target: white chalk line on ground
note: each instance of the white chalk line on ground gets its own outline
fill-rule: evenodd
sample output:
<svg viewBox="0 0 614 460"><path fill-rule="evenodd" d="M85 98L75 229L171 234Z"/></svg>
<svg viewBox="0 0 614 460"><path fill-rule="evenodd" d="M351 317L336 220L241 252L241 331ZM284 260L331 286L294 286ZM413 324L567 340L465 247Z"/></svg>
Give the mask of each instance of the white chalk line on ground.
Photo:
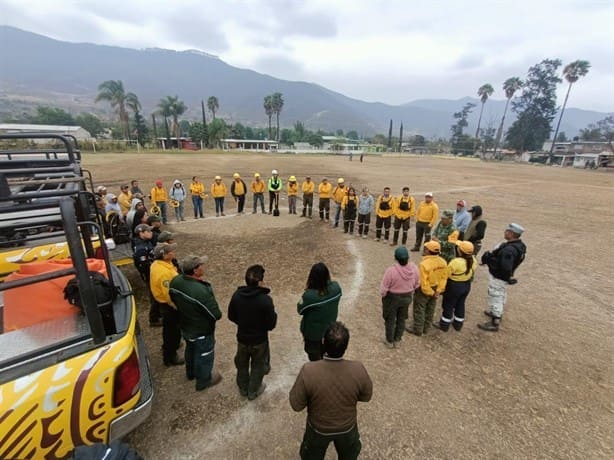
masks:
<svg viewBox="0 0 614 460"><path fill-rule="evenodd" d="M264 394L257 399L239 407L233 413L225 422L217 425L205 435L206 440L203 444L206 451L212 452L227 446L227 433L233 433L240 437L241 433L247 433L252 431L258 420L265 413L258 409L262 400L272 397L272 393L280 392L284 395L288 395L290 389L294 382L297 372L305 361L304 353L300 349L299 353L293 352L284 356L283 366L274 366L273 374L270 378L264 377L267 388ZM355 240L347 240L347 248L354 258L355 272L350 283L350 289L345 289L342 298L342 311L351 313L355 310L361 283L364 278L364 266ZM287 348L285 352L290 352L291 348ZM233 390L239 391L233 384Z"/></svg>

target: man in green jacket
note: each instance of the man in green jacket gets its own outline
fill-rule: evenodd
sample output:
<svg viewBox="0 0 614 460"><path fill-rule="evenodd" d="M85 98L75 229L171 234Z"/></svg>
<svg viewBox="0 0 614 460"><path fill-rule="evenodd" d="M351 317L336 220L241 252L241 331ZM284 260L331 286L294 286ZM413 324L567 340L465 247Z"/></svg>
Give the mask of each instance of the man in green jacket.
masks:
<svg viewBox="0 0 614 460"><path fill-rule="evenodd" d="M186 342L185 354L186 374L189 380L196 380L196 390L200 391L217 384L223 379L219 373L213 373L215 340L215 325L222 315L210 284L202 279L204 275L204 264L207 258L190 255L181 262L183 274L172 279L169 288L170 296L179 313L179 323L182 334Z"/></svg>
<svg viewBox="0 0 614 460"><path fill-rule="evenodd" d="M298 313L303 316L300 327L304 340L304 349L308 356L310 361L316 361L322 359L323 354L322 341L326 329L337 320L338 308L342 292L341 288L337 282L331 280L330 273L326 265L321 262L312 266L307 282L307 286L297 307Z"/></svg>

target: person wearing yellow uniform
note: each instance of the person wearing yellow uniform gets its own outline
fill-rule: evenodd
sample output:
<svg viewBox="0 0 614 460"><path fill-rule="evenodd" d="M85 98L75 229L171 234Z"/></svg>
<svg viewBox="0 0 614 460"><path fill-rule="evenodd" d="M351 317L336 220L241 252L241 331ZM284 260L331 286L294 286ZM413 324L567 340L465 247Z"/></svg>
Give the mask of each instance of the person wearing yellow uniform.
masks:
<svg viewBox="0 0 614 460"><path fill-rule="evenodd" d="M349 186L348 190L348 194L344 197L342 201L341 206L343 213L344 233L348 233L353 236L356 217L357 217L358 199L354 188Z"/></svg>
<svg viewBox="0 0 614 460"><path fill-rule="evenodd" d="M335 203L335 212L334 227L337 228L339 224L340 217L342 209L342 202L344 197L347 196L348 190L345 186L344 178L338 178L337 183L337 187L336 185L332 192L332 197Z"/></svg>
<svg viewBox="0 0 614 460"><path fill-rule="evenodd" d="M290 176L288 182L287 188L288 202L289 210L289 214L296 214L296 202L298 194L298 184L295 176Z"/></svg>
<svg viewBox="0 0 614 460"><path fill-rule="evenodd" d="M181 335L179 324L179 315L175 306L171 301L169 288L171 280L178 275L177 269L173 263L177 246L176 242L172 244L166 243L158 243L153 250L154 260L150 268L150 287L151 293L155 300L159 303L163 321L163 342L162 347L164 364L167 366L182 365L185 361L178 356L177 351L180 347Z"/></svg>
<svg viewBox="0 0 614 460"><path fill-rule="evenodd" d="M168 193L164 187L162 180L156 180L155 185L151 190L150 194L150 198L153 204L160 209L160 215L163 224L167 224L167 211Z"/></svg>
<svg viewBox="0 0 614 460"><path fill-rule="evenodd" d="M132 202L133 197L128 184L121 185L121 192L118 196L118 203L120 206L122 212L122 216L126 216L126 215L130 209Z"/></svg>
<svg viewBox="0 0 614 460"><path fill-rule="evenodd" d="M393 241L391 245L396 246L398 242L399 232L401 228L403 229L402 236L402 245L406 245L408 231L410 227L410 218L415 215L415 199L409 193L409 187L403 187L402 191L402 195L397 198L395 202L394 217L394 228Z"/></svg>
<svg viewBox="0 0 614 460"><path fill-rule="evenodd" d="M420 336L428 332L432 323L437 299L445 290L448 277L448 269L446 261L439 256L440 250L440 244L435 241L430 241L424 244L424 248L423 257L419 265L420 279L420 288L415 292L413 310L414 323L412 329L406 329L411 333L415 335Z"/></svg>
<svg viewBox="0 0 614 460"><path fill-rule="evenodd" d="M200 218L204 218L203 207L203 203L205 195L205 190L204 186L197 176L193 176L192 181L190 185L190 190L194 211L194 219Z"/></svg>
<svg viewBox="0 0 614 460"><path fill-rule="evenodd" d="M237 214L244 214L244 208L245 200L247 192L247 187L244 181L240 177L239 173L233 173L233 181L230 190L231 194L234 198L238 205Z"/></svg>
<svg viewBox="0 0 614 460"><path fill-rule="evenodd" d="M312 218L313 196L315 188L315 185L310 176L307 176L302 184L303 202L303 208L301 217L307 217Z"/></svg>
<svg viewBox="0 0 614 460"><path fill-rule="evenodd" d="M468 241L456 241L456 257L451 260L448 265L448 278L442 302L443 311L439 322L432 325L446 333L449 329L451 323L456 331L460 331L464 323L465 311L465 301L470 292L474 274L478 264L476 259L473 254L474 248L472 243Z"/></svg>
<svg viewBox="0 0 614 460"><path fill-rule="evenodd" d="M332 196L332 184L329 183L326 177L324 177L318 187L319 199L319 215L321 221L329 222L330 205L330 201Z"/></svg>
<svg viewBox="0 0 614 460"><path fill-rule="evenodd" d="M411 251L415 252L419 251L421 246L423 237L424 237L424 243L430 241L431 235L431 231L438 219L439 215L439 209L437 204L433 200L433 196L432 192L427 192L425 195L425 199L419 205L416 211L416 238L414 246Z"/></svg>
<svg viewBox="0 0 614 460"><path fill-rule="evenodd" d="M250 187L253 194L253 214L256 214L257 210L257 203L260 202L261 207L261 211L264 215L265 211L264 202L264 194L266 186L265 182L261 180L261 177L259 173L254 173L254 179L252 182Z"/></svg>
<svg viewBox="0 0 614 460"><path fill-rule="evenodd" d="M215 201L216 217L225 216L224 211L224 200L227 193L226 185L222 181L221 176L215 176L214 182L212 183L210 192Z"/></svg>
<svg viewBox="0 0 614 460"><path fill-rule="evenodd" d="M376 234L375 241L380 241L382 233L382 226L384 229L384 242L388 242L391 224L392 216L394 212L395 202L394 198L390 195L390 187L385 187L382 195L379 196L376 202L375 208L376 214Z"/></svg>

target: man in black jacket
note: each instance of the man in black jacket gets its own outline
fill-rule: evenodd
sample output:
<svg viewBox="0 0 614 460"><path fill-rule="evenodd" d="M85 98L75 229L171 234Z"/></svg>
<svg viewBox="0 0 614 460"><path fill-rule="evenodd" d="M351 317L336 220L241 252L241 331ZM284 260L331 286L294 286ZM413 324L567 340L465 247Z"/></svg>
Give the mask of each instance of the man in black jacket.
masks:
<svg viewBox="0 0 614 460"><path fill-rule="evenodd" d="M492 251L488 251L484 253L481 259L481 263L487 265L489 270L488 301L489 309L484 311L484 314L490 317L491 321L478 325L479 328L486 331L497 332L500 324L506 299L506 293L507 285L517 284L517 280L513 276L516 269L524 260L526 252L526 246L520 239L521 234L524 232L524 228L518 224L510 223L504 233L505 241L501 243Z"/></svg>
<svg viewBox="0 0 614 460"><path fill-rule="evenodd" d="M153 250L155 245L153 241L153 227L145 224L140 224L135 227L133 243L133 258L134 264L145 284L150 298L149 323L151 327L162 327L162 316L159 303L155 299L151 293L150 286L150 267L154 259L153 254Z"/></svg>
<svg viewBox="0 0 614 460"><path fill-rule="evenodd" d="M237 370L236 381L241 394L251 400L255 399L263 393L266 385L262 382L264 375L270 371L270 362L268 332L276 327L277 316L272 299L269 295L270 290L262 285L265 271L264 267L260 265L253 265L248 268L245 276L246 286L239 287L232 297L228 308L228 319L238 325L237 338L238 343L235 363Z"/></svg>

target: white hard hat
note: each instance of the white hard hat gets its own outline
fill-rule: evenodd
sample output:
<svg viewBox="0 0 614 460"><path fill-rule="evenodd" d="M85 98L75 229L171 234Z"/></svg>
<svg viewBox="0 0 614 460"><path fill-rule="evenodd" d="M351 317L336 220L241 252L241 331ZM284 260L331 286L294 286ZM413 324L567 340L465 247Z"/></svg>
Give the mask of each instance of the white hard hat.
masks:
<svg viewBox="0 0 614 460"><path fill-rule="evenodd" d="M275 169L273 169L271 174L273 175L277 175L278 173L279 172Z"/></svg>

